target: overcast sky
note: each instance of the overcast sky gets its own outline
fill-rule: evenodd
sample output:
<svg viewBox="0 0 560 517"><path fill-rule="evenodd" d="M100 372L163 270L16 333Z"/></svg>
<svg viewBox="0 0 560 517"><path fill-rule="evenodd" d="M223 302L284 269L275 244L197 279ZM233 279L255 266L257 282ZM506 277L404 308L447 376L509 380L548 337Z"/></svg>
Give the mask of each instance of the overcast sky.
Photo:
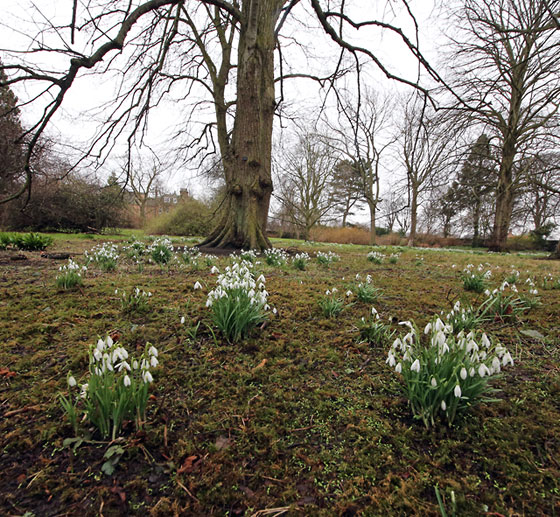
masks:
<svg viewBox="0 0 560 517"><path fill-rule="evenodd" d="M116 82L97 76L89 77L83 76L71 89L63 105L63 110L55 117L49 131L52 136L80 149L84 149L104 116L104 112L94 109L115 96ZM0 5L0 49L25 50L36 46L31 39L37 31L37 26L45 23L45 18L59 25L69 24L72 2L56 0L35 0L36 10L28 0L1 0ZM284 52L288 62L296 69L305 70L312 68L318 70L332 58L327 52L328 39L320 33L305 27L299 22L287 25L284 34L311 48L313 54L312 58L301 53L296 45L286 45ZM408 79L415 80L418 68L415 58L392 36L386 31L382 34L368 33L360 37L391 70ZM419 25L420 48L432 63L436 61L436 46L441 40L440 32L434 17L434 0L411 0L410 5ZM170 140L180 122L181 113L176 104L171 102L161 105L151 118L149 142L161 154L168 153ZM318 108L319 93L315 84L309 81L299 80L285 83L286 106L293 112L300 112L311 118ZM363 17L364 12L373 11L376 16L400 26L411 39L415 36L411 19L400 11L394 15L387 7L387 1L354 0L355 11ZM369 88L392 93L405 90L395 83L386 80L371 66L365 78ZM169 181L170 188L175 189L186 185L196 192L200 181L192 180L193 172L183 169L174 172ZM43 60L52 69L62 70L68 67L68 58L58 58L52 54ZM23 119L26 124L31 124L41 108L37 107L23 112ZM46 41L53 46L61 46L62 39L69 40L69 35L63 31L61 36ZM33 90L16 87L16 94L23 100L33 94ZM317 22L301 11L298 18L305 24L316 26ZM80 33L77 33L75 48L87 51L81 44ZM5 63L10 62L10 57L2 51L2 58ZM115 151L116 156L123 153L122 146ZM81 6L78 19L86 14ZM115 164L109 161L104 173Z"/></svg>

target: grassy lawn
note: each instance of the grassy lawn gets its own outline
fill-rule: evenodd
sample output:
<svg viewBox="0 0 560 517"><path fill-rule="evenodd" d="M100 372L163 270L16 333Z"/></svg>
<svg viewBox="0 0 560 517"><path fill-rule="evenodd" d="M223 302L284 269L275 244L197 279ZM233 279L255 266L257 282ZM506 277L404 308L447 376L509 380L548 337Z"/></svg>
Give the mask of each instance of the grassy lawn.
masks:
<svg viewBox="0 0 560 517"><path fill-rule="evenodd" d="M215 287L217 275L203 259L194 267L175 258L170 265L138 264L121 252L116 270L107 273L90 264L81 289L63 290L54 286L59 266L66 262L42 258L38 252L25 253L29 260L10 261L11 251L0 251L0 515L259 515L441 515L442 508L452 516L455 499L456 515L560 515L560 290L541 288L545 274L560 279L560 264L534 255L500 255L466 250L380 249L383 254L401 253L396 263L367 261L368 246L319 244L274 240L275 246L309 253L312 258L304 272L290 266L272 267L261 259L254 269L265 276L270 305L278 311L240 343L230 345L212 325L206 302L208 292ZM492 380L494 401L474 404L449 427L443 419L431 430L414 418L404 393L402 377L386 364L390 343L381 346L359 341L359 321L370 316L371 305L343 295L369 274L374 286L384 291L375 305L382 319L401 336L405 330L399 322L413 319L421 330L436 312L449 311L457 300L479 306L485 296L464 290L459 274L470 263L493 271L488 286L493 290L515 269L520 272L518 291L527 293L526 278L534 279L541 304L516 316L489 319L483 329L509 349L515 362ZM159 348L159 366L154 370L145 426L138 432L130 422L116 442L103 441L84 421L80 425L83 443L66 440L75 436L56 396L68 392L67 373L71 370L79 383L87 382L88 347L110 333L131 351L142 351L147 341ZM100 243L84 236L58 235L49 251L70 251L78 263L84 264L83 252ZM116 289L129 292L137 287L152 292L147 313L123 313ZM336 318L325 318L317 301L335 287L344 299L344 309ZM105 452L116 444L120 446L112 476L102 472ZM341 258L327 267L317 263L314 254L331 250ZM222 271L232 260L225 255L212 261ZM128 234L103 240L130 238ZM198 280L203 289L192 288Z"/></svg>

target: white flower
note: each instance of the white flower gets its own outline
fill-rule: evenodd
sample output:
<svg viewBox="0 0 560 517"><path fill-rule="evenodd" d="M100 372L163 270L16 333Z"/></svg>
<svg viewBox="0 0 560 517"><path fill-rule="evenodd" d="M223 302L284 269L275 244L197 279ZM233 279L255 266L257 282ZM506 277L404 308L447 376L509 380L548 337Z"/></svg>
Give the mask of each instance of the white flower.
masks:
<svg viewBox="0 0 560 517"><path fill-rule="evenodd" d="M158 352L156 348L153 345L149 348L148 353L151 355L156 357L158 356Z"/></svg>
<svg viewBox="0 0 560 517"><path fill-rule="evenodd" d="M157 367L158 363L159 365L158 359L154 356L152 356L150 360L150 363L152 367Z"/></svg>
<svg viewBox="0 0 560 517"><path fill-rule="evenodd" d="M194 288L195 290L202 289L202 286L199 281L196 281L194 285Z"/></svg>
<svg viewBox="0 0 560 517"><path fill-rule="evenodd" d="M219 269L215 266L213 266L210 271L212 274L219 273Z"/></svg>
<svg viewBox="0 0 560 517"><path fill-rule="evenodd" d="M418 373L420 370L420 363L418 359L416 359L412 364L410 368L411 371L415 371Z"/></svg>
<svg viewBox="0 0 560 517"><path fill-rule="evenodd" d="M97 346L96 345L97 350L102 351L103 351L105 347L105 343L103 339L99 338L101 339L98 339Z"/></svg>
<svg viewBox="0 0 560 517"><path fill-rule="evenodd" d="M474 367L471 367L469 371L469 375L470 377L474 377L475 375L475 371Z"/></svg>
<svg viewBox="0 0 560 517"><path fill-rule="evenodd" d="M445 325L444 324L440 318L437 318L436 322L435 323L435 328L436 330L441 332L445 329Z"/></svg>
<svg viewBox="0 0 560 517"><path fill-rule="evenodd" d="M68 378L68 385L71 387L75 387L77 383L76 382L75 378L71 375Z"/></svg>
<svg viewBox="0 0 560 517"><path fill-rule="evenodd" d="M402 365L400 362L395 366L395 370L397 373L401 373L402 369Z"/></svg>
<svg viewBox="0 0 560 517"><path fill-rule="evenodd" d="M463 367L460 372L460 376L462 380L465 380L467 377L467 372L466 368Z"/></svg>
<svg viewBox="0 0 560 517"><path fill-rule="evenodd" d="M153 378L151 374L148 370L144 370L146 371L142 372L142 378L144 382L144 383L148 384L147 383L153 382Z"/></svg>
<svg viewBox="0 0 560 517"><path fill-rule="evenodd" d="M487 348L489 348L491 343L490 342L486 334L484 332L481 339L481 343Z"/></svg>
<svg viewBox="0 0 560 517"><path fill-rule="evenodd" d="M134 360L132 364L133 369L137 370L139 368L139 364L137 360Z"/></svg>
<svg viewBox="0 0 560 517"><path fill-rule="evenodd" d="M506 352L502 358L502 366L506 366L508 363L512 365L513 365L513 360L509 352Z"/></svg>
<svg viewBox="0 0 560 517"><path fill-rule="evenodd" d="M442 411L446 411L446 407L447 407L445 402L443 399L441 402L441 407Z"/></svg>
<svg viewBox="0 0 560 517"><path fill-rule="evenodd" d="M486 365L482 363L479 367L478 369L478 373L481 378L485 376L485 375L489 375L490 373Z"/></svg>
<svg viewBox="0 0 560 517"><path fill-rule="evenodd" d="M425 326L424 333L425 334L427 335L428 334L431 332L432 325L431 322L429 323Z"/></svg>
<svg viewBox="0 0 560 517"><path fill-rule="evenodd" d="M275 308L273 308L272 311L275 316L277 313L277 309Z"/></svg>
<svg viewBox="0 0 560 517"><path fill-rule="evenodd" d="M93 354L94 357L96 361L101 361L101 360L103 356L102 352L98 349L100 348L95 348Z"/></svg>
<svg viewBox="0 0 560 517"><path fill-rule="evenodd" d="M433 378L432 376L431 381L431 386L435 388L436 386L437 388L437 382L434 376Z"/></svg>
<svg viewBox="0 0 560 517"><path fill-rule="evenodd" d="M113 343L113 338L112 340L111 336L107 336L106 340L106 344L108 347L112 347L114 342Z"/></svg>
<svg viewBox="0 0 560 517"><path fill-rule="evenodd" d="M185 318L183 315L180 320L180 323L183 324L185 323Z"/></svg>
<svg viewBox="0 0 560 517"><path fill-rule="evenodd" d="M127 387L131 385L131 381L128 375L125 375L123 379L123 383L125 387Z"/></svg>
<svg viewBox="0 0 560 517"><path fill-rule="evenodd" d="M386 361L389 365L389 366L394 367L396 363L396 361L394 355L390 352L389 351L388 357Z"/></svg>
<svg viewBox="0 0 560 517"><path fill-rule="evenodd" d="M353 295L351 294L353 294L351 290L349 290L346 292L346 296L349 297Z"/></svg>
<svg viewBox="0 0 560 517"><path fill-rule="evenodd" d="M460 398L462 393L461 390L460 386L461 385L457 384L454 389L454 393L455 397Z"/></svg>

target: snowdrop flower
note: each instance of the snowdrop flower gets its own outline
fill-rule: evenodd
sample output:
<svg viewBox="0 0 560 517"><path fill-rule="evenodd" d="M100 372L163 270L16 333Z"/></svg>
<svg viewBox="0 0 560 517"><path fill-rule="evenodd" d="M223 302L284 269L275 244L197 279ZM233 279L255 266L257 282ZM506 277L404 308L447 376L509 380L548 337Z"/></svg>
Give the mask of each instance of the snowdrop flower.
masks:
<svg viewBox="0 0 560 517"><path fill-rule="evenodd" d="M395 370L397 373L401 373L402 369L402 365L400 362L395 366Z"/></svg>
<svg viewBox="0 0 560 517"><path fill-rule="evenodd" d="M112 336L107 336L106 340L106 344L109 348L112 347L114 343L112 338L110 337Z"/></svg>
<svg viewBox="0 0 560 517"><path fill-rule="evenodd" d="M331 294L331 291L330 290L326 290L325 294L327 295L327 296Z"/></svg>
<svg viewBox="0 0 560 517"><path fill-rule="evenodd" d="M196 281L194 285L194 288L195 290L202 289L202 286L199 281Z"/></svg>
<svg viewBox="0 0 560 517"><path fill-rule="evenodd" d="M137 360L134 360L132 364L133 369L137 370L139 368L139 364Z"/></svg>
<svg viewBox="0 0 560 517"><path fill-rule="evenodd" d="M101 339L98 339L97 346L96 345L97 350L102 351L103 351L105 347L105 343L103 339L99 338Z"/></svg>
<svg viewBox="0 0 560 517"><path fill-rule="evenodd" d="M435 388L436 386L437 388L437 382L434 376L433 378L432 376L431 381L431 386Z"/></svg>
<svg viewBox="0 0 560 517"><path fill-rule="evenodd" d="M441 407L442 411L446 411L446 407L447 408L446 404L444 400L442 400L441 403Z"/></svg>
<svg viewBox="0 0 560 517"><path fill-rule="evenodd" d="M441 332L445 329L445 325L444 324L440 318L437 318L436 322L435 323L435 327L436 331Z"/></svg>
<svg viewBox="0 0 560 517"><path fill-rule="evenodd" d="M158 352L156 348L152 345L149 349L148 351L149 355L155 356L156 357L158 356Z"/></svg>
<svg viewBox="0 0 560 517"><path fill-rule="evenodd" d="M81 390L80 397L82 398L86 398L88 389L89 387L88 383L83 383L85 384L81 385Z"/></svg>
<svg viewBox="0 0 560 517"><path fill-rule="evenodd" d="M487 348L489 348L491 344L486 334L484 332L481 338L481 343Z"/></svg>
<svg viewBox="0 0 560 517"><path fill-rule="evenodd" d="M180 323L183 324L185 323L185 316L182 316L180 320Z"/></svg>
<svg viewBox="0 0 560 517"><path fill-rule="evenodd" d="M490 375L490 372L486 365L482 363L479 367L478 369L478 373L481 378L482 378L486 375Z"/></svg>
<svg viewBox="0 0 560 517"><path fill-rule="evenodd" d="M425 327L424 330L424 334L426 335L430 333L432 328L432 325L430 321Z"/></svg>
<svg viewBox="0 0 560 517"><path fill-rule="evenodd" d="M93 354L95 360L97 361L101 361L103 357L103 355L99 348L95 348Z"/></svg>
<svg viewBox="0 0 560 517"><path fill-rule="evenodd" d="M386 361L387 365L388 363L390 367L394 367L396 363L395 356L390 352L389 351L388 357Z"/></svg>
<svg viewBox="0 0 560 517"><path fill-rule="evenodd" d="M69 387L75 387L77 383L76 382L75 378L70 374L67 380Z"/></svg>
<svg viewBox="0 0 560 517"><path fill-rule="evenodd" d="M469 371L469 375L470 377L474 377L475 375L475 371L474 367L471 367Z"/></svg>
<svg viewBox="0 0 560 517"><path fill-rule="evenodd" d="M466 380L468 374L466 368L462 367L460 371L460 376L462 380Z"/></svg>
<svg viewBox="0 0 560 517"><path fill-rule="evenodd" d="M500 361L498 357L494 357L492 361L492 367L493 373L499 373L500 371Z"/></svg>
<svg viewBox="0 0 560 517"><path fill-rule="evenodd" d="M213 266L210 271L212 275L213 274L219 273L219 269L215 266Z"/></svg>
<svg viewBox="0 0 560 517"><path fill-rule="evenodd" d="M460 398L462 393L461 390L460 386L461 385L457 384L454 389L454 393L455 397Z"/></svg>
<svg viewBox="0 0 560 517"><path fill-rule="evenodd" d="M275 316L277 313L277 309L275 307L272 309L272 312Z"/></svg>
<svg viewBox="0 0 560 517"><path fill-rule="evenodd" d="M509 364L513 365L513 360L509 352L507 352L502 358L502 365L505 366L509 363Z"/></svg>
<svg viewBox="0 0 560 517"><path fill-rule="evenodd" d="M144 382L145 383L147 384L153 382L153 378L149 370L146 370L142 372L142 378Z"/></svg>
<svg viewBox="0 0 560 517"><path fill-rule="evenodd" d="M125 387L127 387L131 385L131 381L129 376L127 375L125 375L123 379L123 383Z"/></svg>
<svg viewBox="0 0 560 517"><path fill-rule="evenodd" d="M410 328L412 330L414 330L414 328L411 322L409 321L402 321L397 324L401 325L406 326Z"/></svg>
<svg viewBox="0 0 560 517"><path fill-rule="evenodd" d="M410 368L411 371L415 371L415 372L419 373L420 369L420 363L418 359L416 359L412 364Z"/></svg>
<svg viewBox="0 0 560 517"><path fill-rule="evenodd" d="M150 360L150 363L152 367L157 367L158 363L159 365L158 359L154 356L152 356Z"/></svg>
<svg viewBox="0 0 560 517"><path fill-rule="evenodd" d="M345 293L347 297L353 296L351 295L353 294L351 290L349 290Z"/></svg>

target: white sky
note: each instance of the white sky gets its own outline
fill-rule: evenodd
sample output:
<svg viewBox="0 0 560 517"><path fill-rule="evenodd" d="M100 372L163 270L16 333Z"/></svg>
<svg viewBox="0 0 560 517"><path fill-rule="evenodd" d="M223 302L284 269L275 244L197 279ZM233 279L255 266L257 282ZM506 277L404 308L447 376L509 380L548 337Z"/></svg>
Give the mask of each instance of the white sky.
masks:
<svg viewBox="0 0 560 517"><path fill-rule="evenodd" d="M81 77L71 89L63 105L63 109L54 119L48 134L83 150L93 135L102 117L93 114L91 110L114 96L117 84L106 77ZM30 45L30 38L36 31L36 25L45 22L27 0L1 0L0 5L0 49L11 49L26 50ZM363 43L373 50L386 66L400 75L415 81L418 68L415 58L393 37L385 31L382 35L370 34L363 36ZM320 69L320 63L333 60L327 53L326 37L295 24L287 27L284 33L292 36L301 43L310 45L317 59L310 60L292 46L285 47L284 52L290 63L295 63L295 68L306 71L310 68ZM411 0L410 5L420 27L420 47L431 63L435 66L436 54L435 45L441 37L433 16L435 0ZM169 151L169 141L182 116L175 103L168 103L158 108L152 116L149 137L150 144L163 155ZM285 83L286 104L292 112L304 113L308 117L317 112L319 96L315 83L302 80L293 80ZM406 16L399 15L395 19L387 9L386 0L354 0L357 15L371 10L378 16L402 26L405 32L411 39L415 37L411 20ZM56 0L35 0L35 5L50 19L66 25L71 17L72 2ZM193 179L195 172L185 169L175 171L168 183L172 190L186 185L199 196L205 188L198 179ZM386 80L371 68L365 77L368 87L391 94L405 89L393 82ZM48 65L59 70L67 67L67 58L57 59L51 53ZM24 124L32 123L38 112L37 108L23 113ZM16 94L23 100L33 91L15 87ZM80 48L80 33L76 32L76 48ZM5 64L11 60L2 51L1 55ZM69 34L62 33L63 38L69 41ZM124 154L122 146L115 154ZM108 174L110 167L106 167L102 173ZM311 19L310 24L316 26L317 22ZM299 18L308 21L304 14Z"/></svg>

